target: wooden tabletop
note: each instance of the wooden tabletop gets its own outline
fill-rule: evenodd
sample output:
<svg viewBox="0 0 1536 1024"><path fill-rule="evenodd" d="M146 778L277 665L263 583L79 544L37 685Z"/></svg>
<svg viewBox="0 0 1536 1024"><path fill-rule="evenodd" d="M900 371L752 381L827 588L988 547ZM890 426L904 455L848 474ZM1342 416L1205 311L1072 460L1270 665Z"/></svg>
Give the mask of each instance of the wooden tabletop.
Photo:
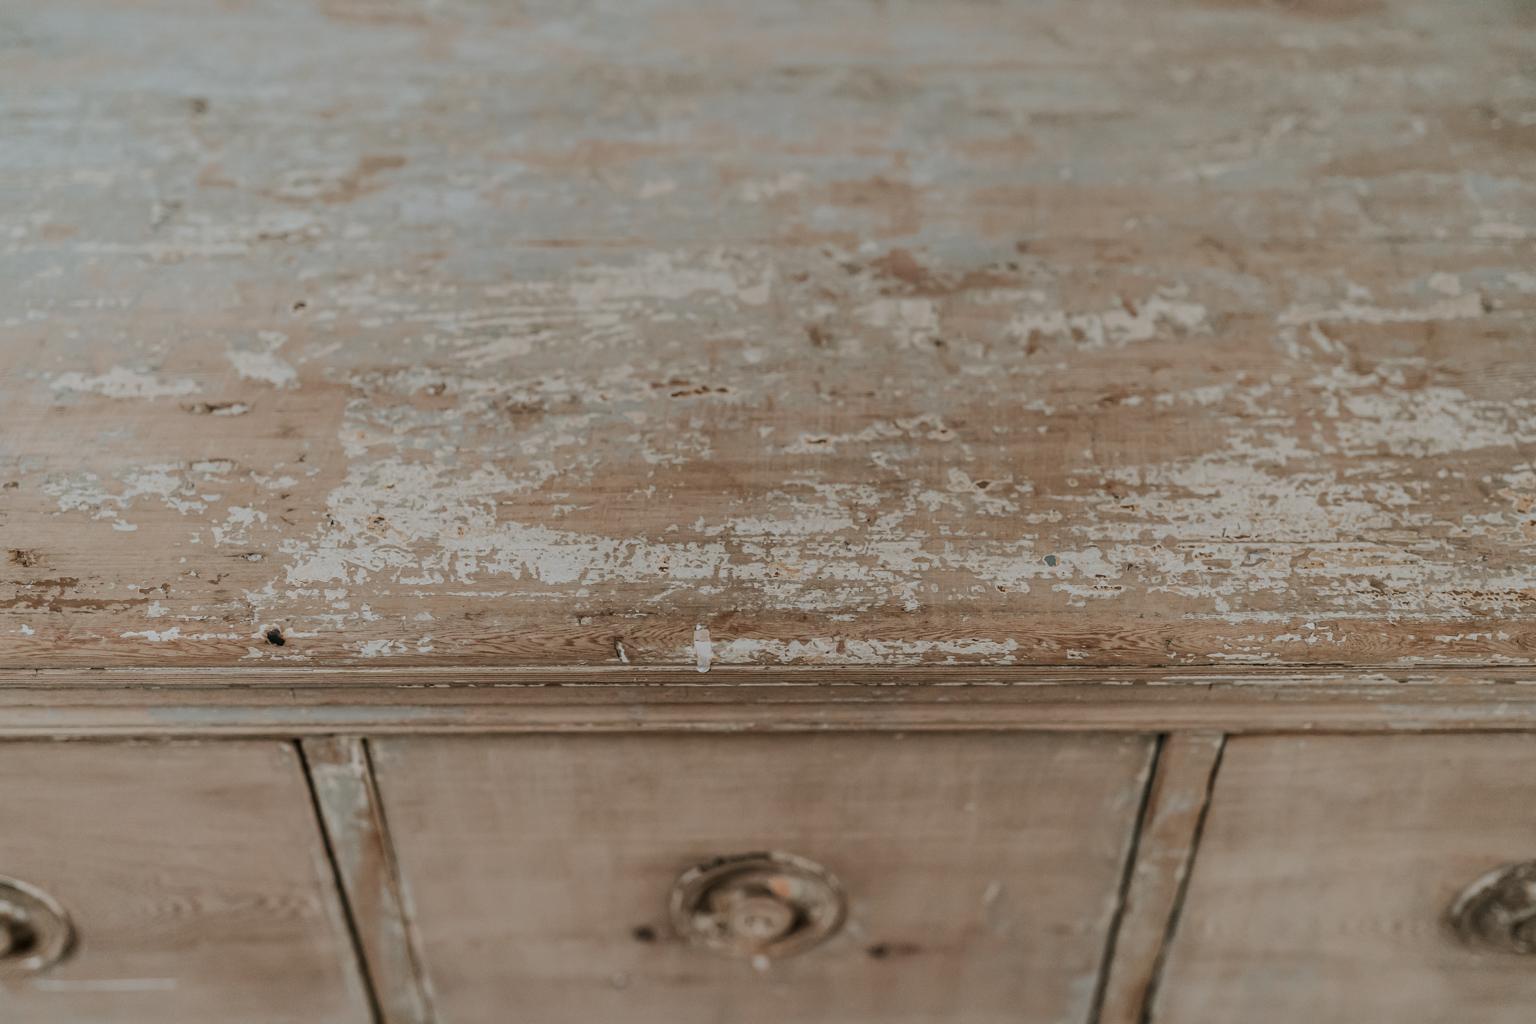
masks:
<svg viewBox="0 0 1536 1024"><path fill-rule="evenodd" d="M929 3L649 2L496 4L391 0L67 2L0 14L0 667L631 666L1529 666L1536 651L1536 8L1517 0Z"/></svg>

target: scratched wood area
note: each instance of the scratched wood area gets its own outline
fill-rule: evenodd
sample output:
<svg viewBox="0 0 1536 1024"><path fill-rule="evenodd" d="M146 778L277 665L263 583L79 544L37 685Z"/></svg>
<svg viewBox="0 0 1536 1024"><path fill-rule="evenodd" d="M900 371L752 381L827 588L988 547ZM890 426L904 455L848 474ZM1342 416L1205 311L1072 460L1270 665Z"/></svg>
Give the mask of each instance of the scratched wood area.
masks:
<svg viewBox="0 0 1536 1024"><path fill-rule="evenodd" d="M1536 8L1522 0L1257 0L986 3L595 2L70 0L0 8L0 667L302 666L1481 664L1536 664L1536 64Z"/></svg>

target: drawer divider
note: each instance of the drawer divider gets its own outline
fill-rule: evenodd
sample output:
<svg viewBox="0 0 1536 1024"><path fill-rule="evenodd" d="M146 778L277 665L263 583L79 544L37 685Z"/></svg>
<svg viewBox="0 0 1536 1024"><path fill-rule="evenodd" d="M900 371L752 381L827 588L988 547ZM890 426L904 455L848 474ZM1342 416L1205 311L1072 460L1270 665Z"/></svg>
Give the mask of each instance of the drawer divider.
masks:
<svg viewBox="0 0 1536 1024"><path fill-rule="evenodd" d="M382 1024L432 1024L436 1019L405 905L400 876L390 842L366 741L357 737L326 736L303 739L300 744L321 826L343 898L358 955L374 1001L376 1019Z"/></svg>
<svg viewBox="0 0 1536 1024"><path fill-rule="evenodd" d="M1144 1024L1151 1020L1152 1007L1168 947L1178 923L1225 740L1221 733L1172 733L1161 738L1132 848L1116 924L1109 939L1100 1000L1091 1024Z"/></svg>

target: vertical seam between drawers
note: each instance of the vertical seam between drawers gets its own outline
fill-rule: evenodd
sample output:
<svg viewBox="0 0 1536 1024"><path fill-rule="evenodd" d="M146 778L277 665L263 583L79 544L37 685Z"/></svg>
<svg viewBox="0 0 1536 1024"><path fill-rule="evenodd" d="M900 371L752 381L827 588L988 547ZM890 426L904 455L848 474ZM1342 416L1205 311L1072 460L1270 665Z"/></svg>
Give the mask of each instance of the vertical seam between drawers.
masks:
<svg viewBox="0 0 1536 1024"><path fill-rule="evenodd" d="M1088 1024L1098 1024L1106 995L1121 925L1123 920L1155 780L1166 743L1166 735L1160 734L1154 738L1146 763L1143 767L1139 801L1126 846L1115 896L1115 904L1107 928L1092 1000L1085 1019Z"/></svg>
<svg viewBox="0 0 1536 1024"><path fill-rule="evenodd" d="M438 1020L430 977L427 972L412 901L401 870L393 842L386 809L379 789L371 740L364 738L360 740L366 784L374 815L388 881L395 893L403 931L405 952L409 960L413 980L428 1021Z"/></svg>

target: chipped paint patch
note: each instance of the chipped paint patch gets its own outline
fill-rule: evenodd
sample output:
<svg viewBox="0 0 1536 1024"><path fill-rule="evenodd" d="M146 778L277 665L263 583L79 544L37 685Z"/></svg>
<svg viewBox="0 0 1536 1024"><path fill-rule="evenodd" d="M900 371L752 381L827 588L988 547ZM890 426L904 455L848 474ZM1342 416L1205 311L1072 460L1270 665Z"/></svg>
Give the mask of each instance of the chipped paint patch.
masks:
<svg viewBox="0 0 1536 1024"><path fill-rule="evenodd" d="M1329 307L1302 305L1287 307L1277 315L1276 322L1283 326L1300 326L1332 321L1338 321L1377 325L1390 324L1428 323L1438 321L1480 317L1486 313L1481 295L1466 292L1418 307L1387 307L1359 301L1352 301Z"/></svg>
<svg viewBox="0 0 1536 1024"><path fill-rule="evenodd" d="M149 372L117 366L105 373L97 375L88 375L73 371L56 375L49 384L57 392L76 392L97 394L116 399L179 397L195 394L201 389L198 383L190 378L163 377Z"/></svg>
<svg viewBox="0 0 1536 1024"><path fill-rule="evenodd" d="M263 331L258 334L259 346L255 348L238 348L229 350L225 355L240 378L263 382L279 388L293 387L298 381L298 374L295 368L276 354L288 339L284 333L272 331Z"/></svg>
<svg viewBox="0 0 1536 1024"><path fill-rule="evenodd" d="M1152 340L1164 331L1190 333L1208 329L1208 312L1203 305L1183 299L1177 292L1157 294L1138 304L1125 299L1119 306L1094 312L1074 313L1059 310L1025 311L1016 314L1007 328L1009 333L1021 342L1036 337L1071 341L1087 349L1123 346Z"/></svg>
<svg viewBox="0 0 1536 1024"><path fill-rule="evenodd" d="M399 640L387 639L374 639L349 645L360 657L371 658L401 655L407 653L407 646Z"/></svg>
<svg viewBox="0 0 1536 1024"><path fill-rule="evenodd" d="M162 631L149 630L124 632L120 635L126 639L141 638L153 643L163 643L177 640L181 635L181 627L174 626Z"/></svg>
<svg viewBox="0 0 1536 1024"><path fill-rule="evenodd" d="M880 640L837 637L814 637L798 640L777 640L750 638L736 638L718 646L718 656L722 664L786 664L807 663L837 665L923 664L938 661L972 660L982 658L997 664L1012 664L1019 646L1016 640L960 639L936 641L924 640Z"/></svg>

